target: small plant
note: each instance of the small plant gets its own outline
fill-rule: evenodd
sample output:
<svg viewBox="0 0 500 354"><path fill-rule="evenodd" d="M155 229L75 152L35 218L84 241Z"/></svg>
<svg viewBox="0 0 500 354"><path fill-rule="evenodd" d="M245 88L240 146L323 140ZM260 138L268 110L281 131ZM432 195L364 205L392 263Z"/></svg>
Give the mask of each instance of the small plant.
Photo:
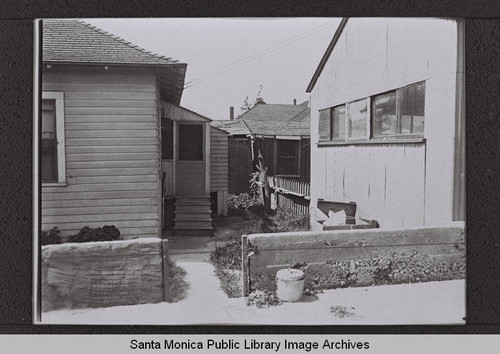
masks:
<svg viewBox="0 0 500 354"><path fill-rule="evenodd" d="M247 307L253 305L259 308L267 308L273 306L281 305L281 301L276 294L270 291L263 289L265 290L255 290L250 294L246 300Z"/></svg>
<svg viewBox="0 0 500 354"><path fill-rule="evenodd" d="M78 234L73 235L68 237L68 242L75 243L91 242L106 241L110 241L117 240L121 239L120 232L114 225L110 226L106 225L100 228L93 229L87 226L81 229Z"/></svg>
<svg viewBox="0 0 500 354"><path fill-rule="evenodd" d="M61 240L59 234L60 232L56 226L48 231L43 231L41 237L41 244L42 246L54 244L60 244Z"/></svg>
<svg viewBox="0 0 500 354"><path fill-rule="evenodd" d="M331 306L330 309L330 313L335 316L341 318L353 316L355 316L355 312L354 311L352 311L356 309L354 307L340 306Z"/></svg>

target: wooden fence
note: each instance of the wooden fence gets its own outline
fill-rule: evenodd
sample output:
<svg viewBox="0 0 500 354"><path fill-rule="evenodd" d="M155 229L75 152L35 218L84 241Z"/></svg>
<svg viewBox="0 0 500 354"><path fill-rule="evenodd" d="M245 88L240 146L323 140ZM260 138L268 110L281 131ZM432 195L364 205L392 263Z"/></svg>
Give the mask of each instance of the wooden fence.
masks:
<svg viewBox="0 0 500 354"><path fill-rule="evenodd" d="M291 208L295 213L303 215L309 213L310 193L310 184L305 182L301 182L297 180L289 179L280 177L268 176L268 183L271 188L272 193L271 198L271 208L274 209L278 207L283 208Z"/></svg>

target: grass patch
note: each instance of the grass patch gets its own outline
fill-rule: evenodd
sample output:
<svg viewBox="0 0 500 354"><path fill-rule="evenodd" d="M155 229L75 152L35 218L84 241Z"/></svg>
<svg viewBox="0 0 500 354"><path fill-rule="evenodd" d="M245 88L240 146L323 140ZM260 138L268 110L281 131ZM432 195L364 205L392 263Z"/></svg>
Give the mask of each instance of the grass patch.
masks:
<svg viewBox="0 0 500 354"><path fill-rule="evenodd" d="M168 270L169 281L166 302L172 303L177 302L185 298L187 294L189 287L189 283L185 281L186 272L184 269L178 266L172 261L168 260L169 263Z"/></svg>
<svg viewBox="0 0 500 354"><path fill-rule="evenodd" d="M237 298L242 296L242 271L237 271L225 269L216 268L215 271L216 274L220 280L222 290L226 293L229 298Z"/></svg>
<svg viewBox="0 0 500 354"><path fill-rule="evenodd" d="M215 266L215 272L219 279L221 284L221 287L230 298L242 297L242 282L241 255L242 251L241 246L241 241L235 237L225 242L219 243L215 243L215 247L210 254L210 262Z"/></svg>

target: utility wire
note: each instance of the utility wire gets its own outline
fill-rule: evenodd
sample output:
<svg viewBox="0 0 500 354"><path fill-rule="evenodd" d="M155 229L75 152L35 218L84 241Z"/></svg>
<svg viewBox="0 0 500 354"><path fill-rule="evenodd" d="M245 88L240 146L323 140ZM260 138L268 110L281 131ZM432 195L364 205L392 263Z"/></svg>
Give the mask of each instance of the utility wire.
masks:
<svg viewBox="0 0 500 354"><path fill-rule="evenodd" d="M321 25L308 30L286 40L273 45L263 50L241 59L233 63L206 74L190 81L185 84L184 89L191 87L228 71L233 69L238 66L250 62L270 53L303 39L308 36L320 31L324 29L333 22L338 22L335 20Z"/></svg>

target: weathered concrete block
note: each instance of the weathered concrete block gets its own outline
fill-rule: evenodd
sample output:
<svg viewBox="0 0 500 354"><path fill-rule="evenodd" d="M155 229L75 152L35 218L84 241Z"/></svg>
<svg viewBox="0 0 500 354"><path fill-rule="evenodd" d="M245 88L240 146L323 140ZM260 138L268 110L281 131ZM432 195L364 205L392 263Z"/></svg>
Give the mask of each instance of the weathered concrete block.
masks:
<svg viewBox="0 0 500 354"><path fill-rule="evenodd" d="M154 303L163 301L164 295L164 288L162 240L155 238L136 239L136 240L83 243L72 243L57 245L42 246L42 310L46 311L64 307L70 308L99 307L145 303Z"/></svg>
<svg viewBox="0 0 500 354"><path fill-rule="evenodd" d="M380 229L358 230L345 230L258 234L248 235L246 248L251 248L255 253L249 258L243 253L243 262L244 278L249 280L249 291L265 288L272 290L275 286L275 275L278 270L300 264L308 264L307 273L321 283L322 289L340 286L362 286L386 281L393 282L437 280L463 276L465 269L464 238L464 229L460 227L444 227L395 230ZM388 261L390 266L386 269L378 263L383 260ZM451 268L447 269L448 264Z"/></svg>

